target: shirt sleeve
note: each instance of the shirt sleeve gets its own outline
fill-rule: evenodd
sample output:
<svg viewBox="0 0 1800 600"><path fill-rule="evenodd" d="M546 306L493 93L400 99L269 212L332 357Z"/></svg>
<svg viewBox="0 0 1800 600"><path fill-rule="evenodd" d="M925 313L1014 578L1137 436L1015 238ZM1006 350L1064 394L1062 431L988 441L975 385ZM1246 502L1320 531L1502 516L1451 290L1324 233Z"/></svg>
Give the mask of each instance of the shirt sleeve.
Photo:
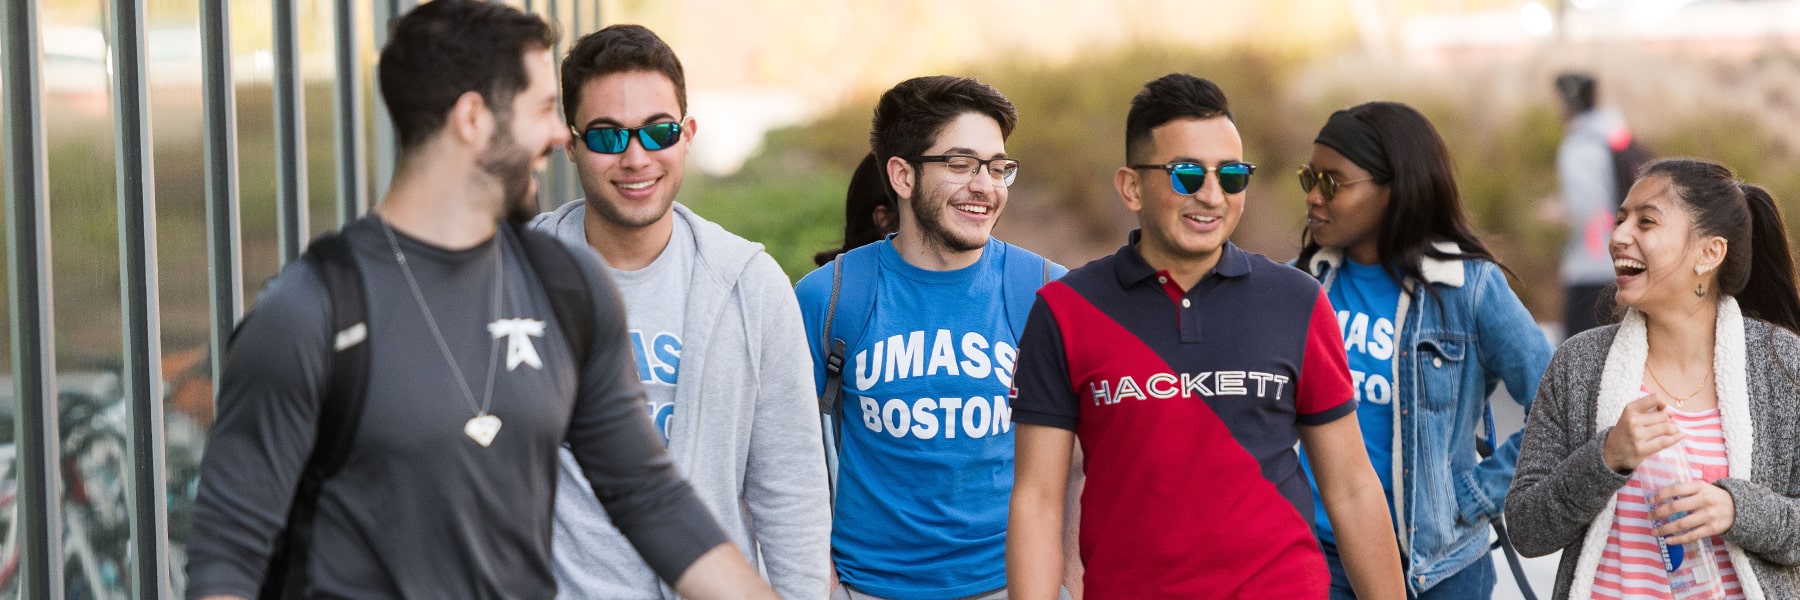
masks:
<svg viewBox="0 0 1800 600"><path fill-rule="evenodd" d="M748 289L754 304L746 307L746 317L758 320L754 348L761 352L756 356L754 421L743 476L743 495L763 567L772 586L785 598L820 598L829 592L830 570L831 503L816 400L813 390L812 363L803 340L804 327L786 276L768 254L758 254L740 280L740 289Z"/></svg>
<svg viewBox="0 0 1800 600"><path fill-rule="evenodd" d="M270 561L274 539L284 527L300 476L315 444L320 404L330 377L330 304L323 282L306 261L293 261L271 284L242 321L225 352L218 399L218 417L210 432L202 464L195 505L193 536L187 548L188 598L216 595L256 597Z"/></svg>
<svg viewBox="0 0 1800 600"><path fill-rule="evenodd" d="M674 583L703 553L727 541L723 532L675 466L644 408L645 398L628 338L624 306L616 288L599 267L597 257L576 255L593 295L595 332L579 377L577 397L567 436L570 449L612 521L656 573L665 581Z"/></svg>
<svg viewBox="0 0 1800 600"><path fill-rule="evenodd" d="M1072 386L1059 325L1043 296L1039 295L1029 313L1027 324L1020 341L1018 365L1012 392L1012 416L1015 423L1050 426L1074 431L1077 427L1079 414L1078 400Z"/></svg>
<svg viewBox="0 0 1800 600"><path fill-rule="evenodd" d="M1301 425L1319 425L1333 421L1353 412L1356 407L1352 382L1347 364L1347 359L1334 311L1322 287L1310 316L1306 337L1306 343L1300 375L1296 387L1296 409Z"/></svg>

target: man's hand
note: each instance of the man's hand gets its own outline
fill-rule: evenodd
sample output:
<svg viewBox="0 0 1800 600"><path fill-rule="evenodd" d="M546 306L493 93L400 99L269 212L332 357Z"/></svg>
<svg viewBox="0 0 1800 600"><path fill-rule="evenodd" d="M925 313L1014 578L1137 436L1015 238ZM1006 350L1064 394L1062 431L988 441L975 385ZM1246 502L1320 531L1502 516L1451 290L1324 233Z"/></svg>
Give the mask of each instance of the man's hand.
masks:
<svg viewBox="0 0 1800 600"><path fill-rule="evenodd" d="M767 583L763 581L734 544L727 542L718 545L705 553L685 570L674 586L679 596L696 600L751 599L781 600Z"/></svg>
<svg viewBox="0 0 1800 600"><path fill-rule="evenodd" d="M1406 596L1397 543L1386 496L1369 460L1355 412L1322 425L1302 425L1300 435L1315 477L1320 496L1337 539L1343 564L1357 597L1372 600L1403 600Z"/></svg>
<svg viewBox="0 0 1800 600"><path fill-rule="evenodd" d="M1015 425L1015 481L1011 499L1006 548L1006 561L1009 597L1019 600L1048 600L1057 598L1063 578L1064 555L1063 551L1064 509L1069 480L1071 455L1075 437L1073 431L1052 427L1020 423Z"/></svg>

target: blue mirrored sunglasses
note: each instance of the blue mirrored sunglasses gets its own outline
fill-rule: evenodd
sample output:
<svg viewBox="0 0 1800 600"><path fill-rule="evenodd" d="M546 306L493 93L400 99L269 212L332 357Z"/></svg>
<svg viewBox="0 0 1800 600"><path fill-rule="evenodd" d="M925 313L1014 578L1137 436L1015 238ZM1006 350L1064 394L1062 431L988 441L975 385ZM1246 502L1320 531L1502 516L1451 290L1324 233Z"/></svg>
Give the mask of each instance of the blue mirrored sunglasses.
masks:
<svg viewBox="0 0 1800 600"><path fill-rule="evenodd" d="M677 121L655 123L633 128L609 127L594 127L577 132L571 128L572 132L582 139L585 146L591 151L603 154L621 154L626 150L631 139L635 136L646 151L658 151L670 147L679 142L682 131L682 123Z"/></svg>
<svg viewBox="0 0 1800 600"><path fill-rule="evenodd" d="M1225 194L1238 194L1245 190L1256 167L1253 163L1232 161L1211 168L1192 162L1177 162L1165 164L1152 164L1130 165L1131 169L1160 169L1169 172L1172 189L1178 194L1185 195L1195 194L1203 187L1208 170L1214 172L1218 178L1221 189Z"/></svg>

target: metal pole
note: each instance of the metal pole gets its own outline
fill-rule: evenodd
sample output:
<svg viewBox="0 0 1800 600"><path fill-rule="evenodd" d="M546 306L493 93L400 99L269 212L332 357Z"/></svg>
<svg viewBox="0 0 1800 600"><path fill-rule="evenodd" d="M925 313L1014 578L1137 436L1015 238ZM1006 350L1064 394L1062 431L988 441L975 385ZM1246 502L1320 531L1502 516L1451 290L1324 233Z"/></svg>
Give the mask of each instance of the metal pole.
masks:
<svg viewBox="0 0 1800 600"><path fill-rule="evenodd" d="M337 151L340 223L346 224L362 215L367 209L366 145L364 137L360 51L355 0L335 0L337 92L336 122L337 126Z"/></svg>
<svg viewBox="0 0 1800 600"><path fill-rule="evenodd" d="M309 237L306 154L304 132L304 84L299 70L297 44L298 31L295 0L273 0L275 77L273 85L275 130L276 196L279 259L282 265L300 256Z"/></svg>
<svg viewBox="0 0 1800 600"><path fill-rule="evenodd" d="M63 598L58 434L52 312L47 173L39 94L41 79L35 0L0 1L0 28L4 28L3 55L4 120L6 199L8 206L8 262L14 397L18 403L15 439L18 465L17 522L21 574L20 593L23 598Z"/></svg>
<svg viewBox="0 0 1800 600"><path fill-rule="evenodd" d="M205 115L204 148L206 171L206 199L211 318L210 327L212 382L222 382L224 355L230 335L243 311L239 195L237 165L235 97L231 66L229 0L201 0L200 22L203 51L204 109Z"/></svg>
<svg viewBox="0 0 1800 600"><path fill-rule="evenodd" d="M113 64L115 135L123 329L123 385L128 403L131 469L128 474L131 542L135 562L129 569L134 598L151 599L166 597L168 579L165 466L162 453L163 432L154 191L144 69L143 0L111 0L110 52Z"/></svg>
<svg viewBox="0 0 1800 600"><path fill-rule="evenodd" d="M574 178L569 169L569 163L563 149L557 148L550 159L549 185L540 187L538 194L537 209L543 210L554 208L572 199L571 182ZM568 30L564 25L560 0L547 0L547 19L552 27L557 29L562 35L557 36L552 52L558 73L565 53L565 47ZM572 0L577 3L582 0Z"/></svg>

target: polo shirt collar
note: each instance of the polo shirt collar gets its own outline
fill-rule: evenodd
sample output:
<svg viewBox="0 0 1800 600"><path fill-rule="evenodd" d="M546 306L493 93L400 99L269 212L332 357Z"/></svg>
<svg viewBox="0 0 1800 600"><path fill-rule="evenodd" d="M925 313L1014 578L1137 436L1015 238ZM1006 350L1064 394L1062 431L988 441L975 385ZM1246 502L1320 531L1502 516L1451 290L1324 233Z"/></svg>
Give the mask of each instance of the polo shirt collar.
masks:
<svg viewBox="0 0 1800 600"><path fill-rule="evenodd" d="M1159 271L1147 262L1138 250L1137 245L1141 238L1141 230L1134 229L1128 236L1128 243L1117 252L1116 273L1121 286L1129 287L1156 277ZM1220 259L1210 274L1231 278L1250 274L1251 264L1247 253L1228 240L1221 249Z"/></svg>

